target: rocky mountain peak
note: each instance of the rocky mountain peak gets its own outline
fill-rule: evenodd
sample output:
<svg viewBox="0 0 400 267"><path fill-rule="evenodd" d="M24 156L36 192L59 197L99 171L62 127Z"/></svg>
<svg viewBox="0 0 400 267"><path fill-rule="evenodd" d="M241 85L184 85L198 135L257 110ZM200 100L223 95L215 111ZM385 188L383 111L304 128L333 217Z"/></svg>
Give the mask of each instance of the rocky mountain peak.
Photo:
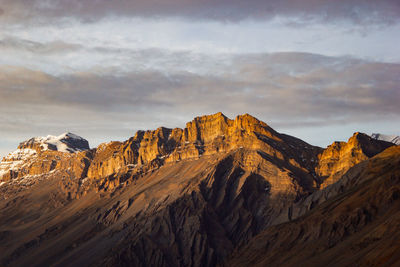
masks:
<svg viewBox="0 0 400 267"><path fill-rule="evenodd" d="M335 142L326 148L319 156L319 164L316 168L316 172L323 180L321 186L325 187L335 182L348 170L355 165L374 156L389 147L394 145L393 143L377 140L372 138L366 134L358 132L356 132L349 138L347 142Z"/></svg>
<svg viewBox="0 0 400 267"><path fill-rule="evenodd" d="M58 136L49 135L45 137L35 137L23 142L19 143L18 149L31 149L37 152L49 150L56 151L74 153L72 152L82 151L90 149L89 144L87 140L79 136L69 132L62 134Z"/></svg>
<svg viewBox="0 0 400 267"><path fill-rule="evenodd" d="M187 159L196 159L204 155L210 155L222 152L226 152L245 147L250 149L261 148L269 145L265 143L265 138L273 140L277 140L281 141L279 134L262 122L248 114L238 116L233 120L228 118L220 112L219 113L197 117L187 123L185 129L177 128L173 129L162 127L155 130L139 131L130 139L122 143L113 143L96 150L95 158L89 169L88 176L109 175L119 170L123 170L127 168L126 166L157 166L167 163L179 161Z"/></svg>
<svg viewBox="0 0 400 267"><path fill-rule="evenodd" d="M21 142L16 150L8 154L0 163L0 179L4 179L7 180L29 174L45 173L55 168L57 162L45 157L50 157L45 153L58 152L69 154L89 150L89 144L87 140L79 136L69 132L67 132L57 136L49 135L45 137L34 137L28 140ZM61 156L56 156L60 159L61 159ZM43 153L47 155L40 155Z"/></svg>

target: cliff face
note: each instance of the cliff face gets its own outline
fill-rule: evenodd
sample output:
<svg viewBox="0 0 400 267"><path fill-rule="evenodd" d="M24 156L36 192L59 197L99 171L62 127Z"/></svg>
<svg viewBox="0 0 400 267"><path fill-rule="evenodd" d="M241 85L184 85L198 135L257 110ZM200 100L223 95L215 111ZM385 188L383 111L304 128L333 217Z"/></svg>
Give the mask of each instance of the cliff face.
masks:
<svg viewBox="0 0 400 267"><path fill-rule="evenodd" d="M376 140L364 134L356 132L347 142L335 142L326 148L322 153L318 155L318 165L316 168L317 175L320 176L322 181L321 188L323 188L338 181L342 175L346 173L351 167L372 157L389 147L395 145L388 142Z"/></svg>
<svg viewBox="0 0 400 267"><path fill-rule="evenodd" d="M152 131L138 131L135 136L124 142L113 142L101 144L89 156L87 152L84 157L90 158L86 176L91 179L97 179L115 174L131 172L141 173L167 164L189 159L197 159L202 156L228 152L243 147L256 150L260 150L272 157L282 161L289 161L293 167L306 171L312 169L316 161L315 154L319 149L298 140L285 140L286 136L282 136L264 123L249 115L237 116L235 120L230 120L221 113L199 117L188 123L184 129L170 129L162 127ZM82 159L78 157L69 160L78 160L74 165L81 164ZM305 148L301 154L297 153L298 148ZM47 172L49 168L43 168L43 173ZM86 174L82 172L81 176Z"/></svg>
<svg viewBox="0 0 400 267"><path fill-rule="evenodd" d="M221 113L199 117L186 124L185 128L168 129L163 127L150 131L139 131L131 138L123 142L108 142L90 150L84 146L72 148L72 144L56 142L53 138L32 139L22 143L17 151L9 155L0 165L0 248L3 252L0 258L0 266L32 265L32 258L37 265L79 266L84 265L119 266L213 266L224 261L235 249L243 246L256 235L272 226L304 215L333 195L340 193L342 189L333 190L334 186L319 190L356 164L371 157L390 145L384 142L372 140L367 136L357 133L346 143L337 143L324 150L306 143L300 139L276 132L266 124L247 114L238 116L233 121ZM44 145L36 140L47 140ZM329 193L319 193L329 189Z"/></svg>

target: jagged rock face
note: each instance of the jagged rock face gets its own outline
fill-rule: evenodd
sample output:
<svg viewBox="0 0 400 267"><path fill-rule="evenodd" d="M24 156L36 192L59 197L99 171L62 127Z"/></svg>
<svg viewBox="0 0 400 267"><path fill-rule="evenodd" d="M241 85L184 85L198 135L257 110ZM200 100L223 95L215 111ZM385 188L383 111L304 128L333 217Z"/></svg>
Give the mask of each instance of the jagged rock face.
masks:
<svg viewBox="0 0 400 267"><path fill-rule="evenodd" d="M162 127L152 131L138 131L136 135L125 142L114 142L100 145L96 152L94 160L89 169L88 177L96 179L120 172L125 172L131 168L151 166L158 167L166 163L170 163L188 159L196 159L204 155L228 152L243 147L256 150L258 149L269 155L282 161L290 160L292 165L304 170L313 168L314 164L317 160L315 156L317 148L298 140L293 140L276 132L266 124L247 114L241 116L237 116L235 120L230 120L221 113L199 117L188 123L184 129L170 129ZM292 151L300 146L305 150L301 154Z"/></svg>
<svg viewBox="0 0 400 267"><path fill-rule="evenodd" d="M317 175L321 177L322 181L321 186L323 188L336 182L348 170L355 165L381 152L387 148L394 145L392 143L376 140L365 134L360 133L356 133L346 142L335 142L326 149L318 156L319 160L319 164L316 168Z"/></svg>

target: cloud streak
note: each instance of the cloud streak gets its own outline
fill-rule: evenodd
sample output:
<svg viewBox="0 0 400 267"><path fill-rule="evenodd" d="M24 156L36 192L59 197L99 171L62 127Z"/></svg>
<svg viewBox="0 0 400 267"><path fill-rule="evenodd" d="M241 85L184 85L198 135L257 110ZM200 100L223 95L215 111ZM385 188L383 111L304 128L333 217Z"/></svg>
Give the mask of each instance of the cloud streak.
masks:
<svg viewBox="0 0 400 267"><path fill-rule="evenodd" d="M269 19L277 17L295 17L292 23L298 26L302 23L325 22L340 20L346 20L355 23L371 23L386 24L398 21L400 12L400 3L395 0L384 0L380 1L370 0L359 1L355 0L330 0L326 1L306 0L288 0L276 1L254 0L245 1L239 0L175 0L153 1L136 0L132 1L124 0L115 1L103 0L54 0L50 1L36 0L0 0L0 6L1 10L0 15L5 21L20 22L26 20L39 22L50 19L76 18L82 21L92 22L109 16L146 17L182 17L186 19L229 21L238 21L249 18L254 19Z"/></svg>
<svg viewBox="0 0 400 267"><path fill-rule="evenodd" d="M74 51L78 51L83 48L80 44L67 43L60 40L44 43L23 39L8 36L0 40L0 50L20 52L23 51L41 55L61 54L70 52Z"/></svg>

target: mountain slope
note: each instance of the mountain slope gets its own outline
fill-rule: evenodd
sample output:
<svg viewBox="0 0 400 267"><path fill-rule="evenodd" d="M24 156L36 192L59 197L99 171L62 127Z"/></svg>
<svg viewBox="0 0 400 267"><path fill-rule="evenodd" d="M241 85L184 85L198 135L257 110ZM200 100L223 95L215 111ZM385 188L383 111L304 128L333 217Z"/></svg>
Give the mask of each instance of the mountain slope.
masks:
<svg viewBox="0 0 400 267"><path fill-rule="evenodd" d="M321 204L305 215L293 221L271 227L264 231L256 237L246 246L233 254L232 258L226 262L226 266L298 266L300 261L303 266L395 266L400 264L400 223L400 147L392 147L365 162L354 167L348 174L349 182L343 192Z"/></svg>

